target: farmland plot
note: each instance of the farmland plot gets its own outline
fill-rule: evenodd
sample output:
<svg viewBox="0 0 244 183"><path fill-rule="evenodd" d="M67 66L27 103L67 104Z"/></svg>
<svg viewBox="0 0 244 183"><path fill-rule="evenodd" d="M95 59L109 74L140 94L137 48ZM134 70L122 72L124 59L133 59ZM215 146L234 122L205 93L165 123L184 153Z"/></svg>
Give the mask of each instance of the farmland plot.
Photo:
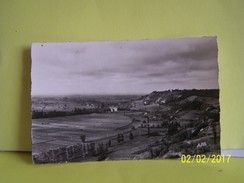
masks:
<svg viewBox="0 0 244 183"><path fill-rule="evenodd" d="M42 146L42 149L45 149L47 143L54 143L57 141L63 141L63 144L59 142L61 146L66 144L67 141L71 143L76 143L81 141L80 136L85 134L86 138L86 141L96 140L97 139L104 138L111 135L115 135L119 132L121 132L120 128L124 127L130 128L131 121L130 117L126 116L121 111L117 113L112 113L98 114L96 113L92 114L71 116L51 118L33 119L32 132L34 134L33 139L33 147L34 151L39 149L38 147Z"/></svg>

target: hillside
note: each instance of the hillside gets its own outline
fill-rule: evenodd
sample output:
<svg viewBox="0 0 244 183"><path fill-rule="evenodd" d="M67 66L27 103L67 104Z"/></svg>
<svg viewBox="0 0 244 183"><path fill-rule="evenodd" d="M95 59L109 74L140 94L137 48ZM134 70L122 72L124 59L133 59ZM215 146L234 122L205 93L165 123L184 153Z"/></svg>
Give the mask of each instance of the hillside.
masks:
<svg viewBox="0 0 244 183"><path fill-rule="evenodd" d="M138 110L150 110L150 108L164 109L175 104L179 105L180 104L187 103L195 101L199 101L199 102L211 105L218 106L219 104L218 97L219 99L219 91L218 89L206 90L198 90L192 89L194 90L175 90L159 91L155 91L147 95L141 97L131 103L131 109Z"/></svg>
<svg viewBox="0 0 244 183"><path fill-rule="evenodd" d="M203 97L219 98L219 91L218 89L204 90L198 90L194 89L192 90L175 90L159 91L155 91L147 95L141 97L139 100L142 100L144 105L148 105L157 104L162 105L168 103L180 101L192 96Z"/></svg>
<svg viewBox="0 0 244 183"><path fill-rule="evenodd" d="M155 91L136 100L131 103L131 110L145 111L144 112L149 119L146 125L145 120L141 125L142 128L148 128L161 127L167 129L167 133L166 136L162 137L162 141L151 146L152 149L145 151L155 158L163 158L180 157L180 154L184 154L209 153L219 152L220 147L219 143L220 133L220 123L219 90L179 90L159 91ZM144 157L144 153L139 156ZM181 150L179 152L179 146ZM203 148L201 144L203 144Z"/></svg>

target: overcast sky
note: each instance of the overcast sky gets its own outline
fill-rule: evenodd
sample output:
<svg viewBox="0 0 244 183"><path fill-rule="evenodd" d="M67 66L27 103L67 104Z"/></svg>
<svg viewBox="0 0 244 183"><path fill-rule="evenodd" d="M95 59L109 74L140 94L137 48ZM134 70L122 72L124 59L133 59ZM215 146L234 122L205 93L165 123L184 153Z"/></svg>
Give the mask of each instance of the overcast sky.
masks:
<svg viewBox="0 0 244 183"><path fill-rule="evenodd" d="M84 94L146 94L156 90L157 91L172 89L214 89L218 88L218 83L217 44L216 37L203 37L199 38L166 39L156 40L125 41L95 42L67 43L32 43L32 70L31 74L32 84L32 95L55 95Z"/></svg>

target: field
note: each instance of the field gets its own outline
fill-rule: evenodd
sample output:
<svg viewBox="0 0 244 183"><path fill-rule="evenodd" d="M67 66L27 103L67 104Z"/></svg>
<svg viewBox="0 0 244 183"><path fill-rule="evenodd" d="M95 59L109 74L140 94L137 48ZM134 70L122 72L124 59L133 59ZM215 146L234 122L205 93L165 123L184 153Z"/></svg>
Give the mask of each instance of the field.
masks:
<svg viewBox="0 0 244 183"><path fill-rule="evenodd" d="M86 141L90 141L103 138L110 136L115 135L123 130L130 128L131 120L128 116L125 116L123 112L114 113L98 114L97 113L91 114L61 117L52 118L34 119L32 127L33 141L33 151L37 153L40 149L45 150L53 148L53 144L56 147L74 143L81 142L80 136L85 135L86 137Z"/></svg>
<svg viewBox="0 0 244 183"><path fill-rule="evenodd" d="M34 98L32 105L32 130L33 158L35 163L41 163L71 161L121 160L122 159L155 159L178 158L183 154L214 154L219 153L220 147L219 140L220 136L219 109L218 90L175 90L177 91L156 92L143 96L92 96L40 97Z"/></svg>

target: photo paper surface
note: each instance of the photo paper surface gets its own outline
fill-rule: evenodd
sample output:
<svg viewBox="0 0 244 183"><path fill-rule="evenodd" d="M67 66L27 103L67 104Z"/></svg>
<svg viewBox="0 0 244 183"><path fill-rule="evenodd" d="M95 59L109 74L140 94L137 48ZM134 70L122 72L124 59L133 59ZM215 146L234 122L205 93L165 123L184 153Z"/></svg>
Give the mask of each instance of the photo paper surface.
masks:
<svg viewBox="0 0 244 183"><path fill-rule="evenodd" d="M34 164L49 163L119 160L131 160L180 158L183 154L192 156L197 154L210 155L220 153L220 113L218 75L218 59L217 37L207 37L149 40L126 41L47 43L33 43L31 52L32 62L31 76L32 84L31 90L32 106L32 156Z"/></svg>

